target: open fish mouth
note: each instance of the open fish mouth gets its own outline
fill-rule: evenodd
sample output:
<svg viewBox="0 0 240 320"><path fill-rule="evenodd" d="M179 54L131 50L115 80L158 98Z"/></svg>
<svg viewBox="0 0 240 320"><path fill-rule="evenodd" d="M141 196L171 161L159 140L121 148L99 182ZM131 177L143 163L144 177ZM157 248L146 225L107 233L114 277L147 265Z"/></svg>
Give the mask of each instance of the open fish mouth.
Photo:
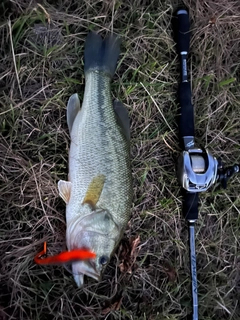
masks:
<svg viewBox="0 0 240 320"><path fill-rule="evenodd" d="M97 264L93 261L79 261L81 262L76 262L72 263L72 271L74 278L75 281L78 287L82 287L84 283L84 275L88 276L98 281L100 280L101 275L101 271L97 270L96 265Z"/></svg>

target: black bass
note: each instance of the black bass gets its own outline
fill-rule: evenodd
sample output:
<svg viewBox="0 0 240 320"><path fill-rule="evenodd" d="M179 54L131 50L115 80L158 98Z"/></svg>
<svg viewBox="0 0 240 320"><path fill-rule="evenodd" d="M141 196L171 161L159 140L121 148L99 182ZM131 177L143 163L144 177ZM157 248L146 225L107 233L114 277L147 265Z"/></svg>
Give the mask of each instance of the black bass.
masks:
<svg viewBox="0 0 240 320"><path fill-rule="evenodd" d="M120 240L129 219L132 201L132 180L130 164L130 128L127 110L120 101L112 102L110 87L111 78L114 74L120 50L120 41L116 36L112 35L103 40L98 34L91 32L87 37L85 45L84 56L85 90L81 109L78 94L71 95L67 107L67 121L71 139L69 158L69 170L68 181L59 180L58 185L59 193L66 203L66 239L68 250L83 248L96 254L96 258L72 263L72 270L76 284L80 287L84 282L84 274L100 281L101 273L108 263Z"/></svg>

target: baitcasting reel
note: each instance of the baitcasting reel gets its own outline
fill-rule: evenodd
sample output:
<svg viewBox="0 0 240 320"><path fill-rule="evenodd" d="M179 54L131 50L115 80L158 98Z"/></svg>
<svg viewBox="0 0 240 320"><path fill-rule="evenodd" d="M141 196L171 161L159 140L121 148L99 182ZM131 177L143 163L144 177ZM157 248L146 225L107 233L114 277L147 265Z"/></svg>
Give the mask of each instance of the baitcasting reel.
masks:
<svg viewBox="0 0 240 320"><path fill-rule="evenodd" d="M220 182L223 188L225 189L227 185L227 181L231 176L239 171L239 165L234 165L231 167L224 168L224 166L220 158L218 160L206 149L202 149L194 148L183 151L179 157L178 162L177 170L178 180L182 187L189 192L193 193L198 192L203 192L210 188L215 182Z"/></svg>

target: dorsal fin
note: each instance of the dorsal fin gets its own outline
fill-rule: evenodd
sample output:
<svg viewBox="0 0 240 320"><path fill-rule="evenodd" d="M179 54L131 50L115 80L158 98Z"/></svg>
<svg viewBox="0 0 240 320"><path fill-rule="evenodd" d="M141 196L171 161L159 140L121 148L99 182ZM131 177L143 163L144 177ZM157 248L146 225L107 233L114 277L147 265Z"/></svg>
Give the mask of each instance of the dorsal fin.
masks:
<svg viewBox="0 0 240 320"><path fill-rule="evenodd" d="M127 109L121 101L116 100L113 102L113 106L117 120L118 125L122 128L124 134L127 140L130 141L130 122Z"/></svg>

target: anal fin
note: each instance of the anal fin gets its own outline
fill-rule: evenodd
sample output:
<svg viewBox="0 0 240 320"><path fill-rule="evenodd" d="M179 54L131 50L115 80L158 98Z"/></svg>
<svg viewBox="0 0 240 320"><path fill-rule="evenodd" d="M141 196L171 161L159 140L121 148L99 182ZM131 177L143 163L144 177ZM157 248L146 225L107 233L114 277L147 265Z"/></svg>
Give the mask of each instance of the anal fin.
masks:
<svg viewBox="0 0 240 320"><path fill-rule="evenodd" d="M79 98L77 93L76 93L72 95L71 96L68 101L67 108L67 122L70 134L71 134L73 124L75 119L77 115L80 110L80 103Z"/></svg>

